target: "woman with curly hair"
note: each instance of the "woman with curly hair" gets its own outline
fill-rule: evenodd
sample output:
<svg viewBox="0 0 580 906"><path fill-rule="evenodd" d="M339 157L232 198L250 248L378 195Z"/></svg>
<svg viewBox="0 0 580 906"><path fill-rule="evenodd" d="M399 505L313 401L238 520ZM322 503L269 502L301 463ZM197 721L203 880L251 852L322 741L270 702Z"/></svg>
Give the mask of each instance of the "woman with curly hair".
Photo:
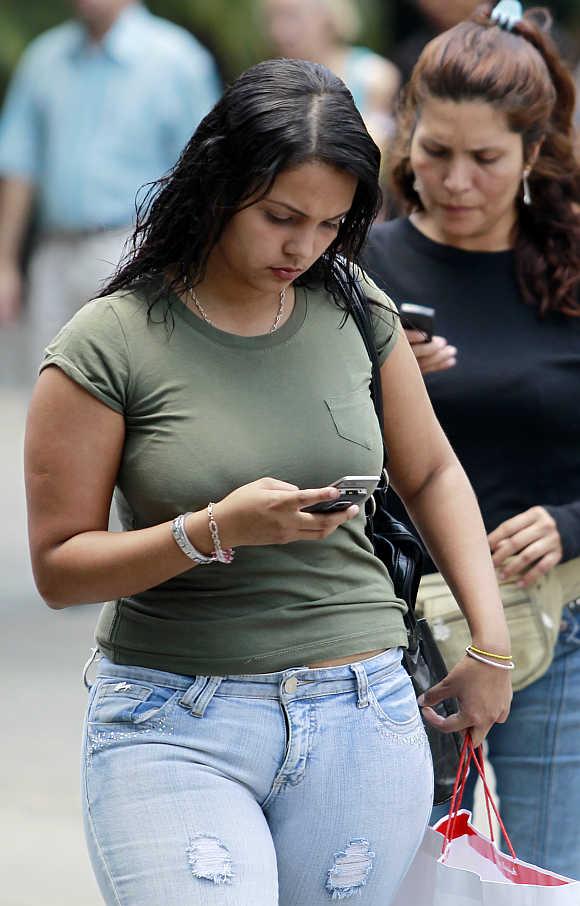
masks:
<svg viewBox="0 0 580 906"><path fill-rule="evenodd" d="M374 228L364 257L370 274L398 301L434 306L439 334L428 343L418 332L407 332L437 414L476 491L487 528L489 543L500 578L528 587L557 565L580 555L580 170L574 154L573 114L575 99L574 84L548 35L549 15L540 9L525 13L512 1L481 6L472 17L430 42L415 67L404 104L392 174L394 185L409 212L407 217ZM519 857L580 879L580 611L576 603L564 608L553 662L543 677L515 694L509 721L488 735L489 756L496 772L502 812Z"/></svg>

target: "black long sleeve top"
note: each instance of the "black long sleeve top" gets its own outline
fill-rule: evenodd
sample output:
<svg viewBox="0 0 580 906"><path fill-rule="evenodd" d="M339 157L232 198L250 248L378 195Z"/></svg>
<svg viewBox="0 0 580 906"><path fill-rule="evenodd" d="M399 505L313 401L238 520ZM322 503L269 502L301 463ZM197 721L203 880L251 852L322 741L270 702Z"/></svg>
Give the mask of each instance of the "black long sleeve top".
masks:
<svg viewBox="0 0 580 906"><path fill-rule="evenodd" d="M374 227L362 258L368 274L399 304L407 301L436 308L436 333L458 348L457 365L449 370L426 375L426 384L437 415L476 492L488 533L507 519L535 505L543 505L554 517L562 540L564 561L580 555L580 318L554 314L541 318L534 307L524 304L516 281L514 252L475 252L461 250L429 240L406 219L398 219Z"/></svg>

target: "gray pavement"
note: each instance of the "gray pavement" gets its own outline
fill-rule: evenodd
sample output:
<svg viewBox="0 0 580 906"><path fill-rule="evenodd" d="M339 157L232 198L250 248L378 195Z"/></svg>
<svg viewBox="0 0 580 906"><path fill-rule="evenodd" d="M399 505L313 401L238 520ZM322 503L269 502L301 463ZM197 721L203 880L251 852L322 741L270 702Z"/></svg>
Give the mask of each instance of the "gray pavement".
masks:
<svg viewBox="0 0 580 906"><path fill-rule="evenodd" d="M81 677L82 666L91 645L93 628L98 608L86 607L56 612L48 610L35 591L28 558L21 453L29 384L21 336L11 332L0 337L0 486L3 509L0 536L0 642L4 721L0 751L2 790L0 797L0 904L6 906L98 906L102 903L86 855L81 825L78 754L85 695Z"/></svg>
<svg viewBox="0 0 580 906"><path fill-rule="evenodd" d="M3 506L0 540L0 644L4 723L0 753L2 788L0 799L0 906L98 906L102 903L86 856L80 812L79 751L81 730L86 694L81 677L82 667L90 649L98 607L91 606L51 612L35 591L28 557L22 465L22 450L25 416L32 380L24 352L23 337L17 332L0 332L0 496Z"/></svg>

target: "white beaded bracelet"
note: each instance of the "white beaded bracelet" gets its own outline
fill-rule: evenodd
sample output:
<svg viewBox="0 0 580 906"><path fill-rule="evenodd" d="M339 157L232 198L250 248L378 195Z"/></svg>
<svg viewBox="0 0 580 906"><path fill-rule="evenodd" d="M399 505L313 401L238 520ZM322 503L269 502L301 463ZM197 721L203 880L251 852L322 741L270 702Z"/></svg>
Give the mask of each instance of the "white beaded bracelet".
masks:
<svg viewBox="0 0 580 906"><path fill-rule="evenodd" d="M234 552L232 548L222 548L220 539L218 526L214 516L213 508L215 503L210 502L207 508L210 532L214 546L215 557L218 562L228 565L234 560Z"/></svg>
<svg viewBox="0 0 580 906"><path fill-rule="evenodd" d="M490 666L504 670L514 670L515 666L513 662L508 664L499 663L491 660L485 657L483 657L473 652L470 647L466 647L466 654L470 657L482 663L484 663Z"/></svg>

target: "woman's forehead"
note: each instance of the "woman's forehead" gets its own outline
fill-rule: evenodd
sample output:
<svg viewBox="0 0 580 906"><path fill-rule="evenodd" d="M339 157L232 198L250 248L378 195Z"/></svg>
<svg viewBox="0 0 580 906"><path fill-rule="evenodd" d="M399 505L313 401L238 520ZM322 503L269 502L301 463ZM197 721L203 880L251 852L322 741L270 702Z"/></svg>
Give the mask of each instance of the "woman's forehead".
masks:
<svg viewBox="0 0 580 906"><path fill-rule="evenodd" d="M267 200L289 205L309 216L322 216L322 219L331 218L348 211L352 203L358 179L349 172L319 161L309 161L280 172L266 195Z"/></svg>
<svg viewBox="0 0 580 906"><path fill-rule="evenodd" d="M432 139L443 144L456 144L482 147L498 143L505 143L518 136L511 130L505 113L490 103L483 100L465 100L459 101L430 97L421 105L417 119L417 128L421 134L428 133Z"/></svg>

